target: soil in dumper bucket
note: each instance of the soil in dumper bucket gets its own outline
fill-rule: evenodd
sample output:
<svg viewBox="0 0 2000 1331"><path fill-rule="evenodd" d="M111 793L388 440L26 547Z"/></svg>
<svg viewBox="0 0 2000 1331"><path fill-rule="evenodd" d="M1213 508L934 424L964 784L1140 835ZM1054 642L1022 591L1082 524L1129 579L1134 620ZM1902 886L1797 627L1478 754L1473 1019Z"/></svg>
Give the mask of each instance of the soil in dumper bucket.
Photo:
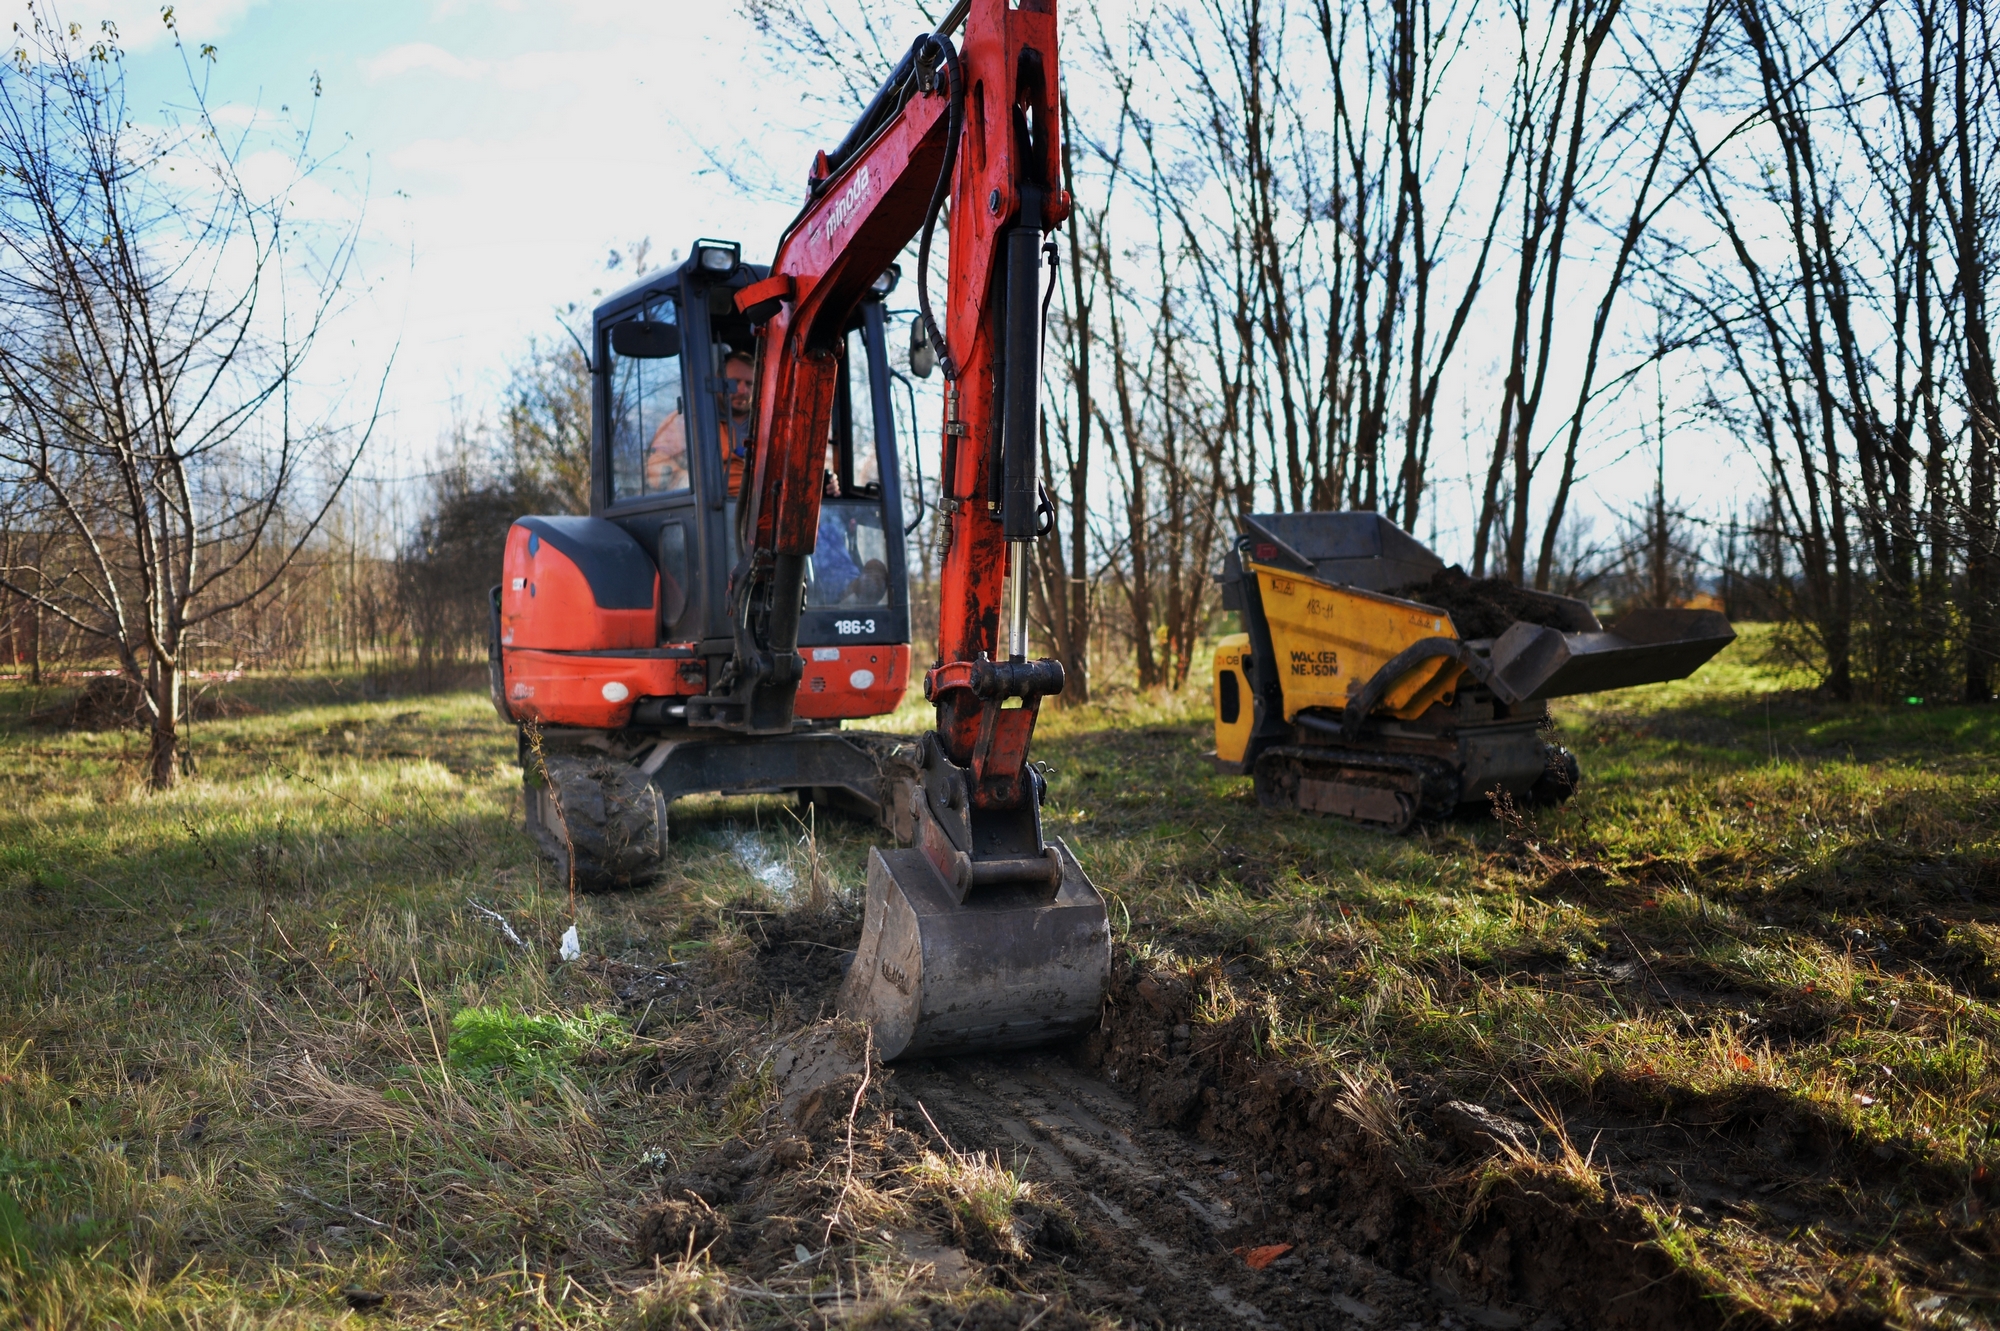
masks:
<svg viewBox="0 0 2000 1331"><path fill-rule="evenodd" d="M1565 628L1561 611L1533 593L1503 578L1474 579L1456 565L1442 569L1425 581L1389 590L1386 594L1432 606L1449 614L1460 637L1467 640L1499 637L1516 620L1556 628Z"/></svg>

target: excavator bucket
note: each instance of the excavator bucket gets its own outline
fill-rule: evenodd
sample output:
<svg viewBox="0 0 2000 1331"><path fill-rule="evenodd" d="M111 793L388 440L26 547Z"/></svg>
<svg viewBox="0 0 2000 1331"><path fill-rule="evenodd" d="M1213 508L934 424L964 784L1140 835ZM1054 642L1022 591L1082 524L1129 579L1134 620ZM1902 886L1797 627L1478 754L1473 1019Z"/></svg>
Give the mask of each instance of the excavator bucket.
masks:
<svg viewBox="0 0 2000 1331"><path fill-rule="evenodd" d="M1110 965L1110 936L1105 904L1064 842L1048 841L1051 871L1044 880L973 884L961 900L922 849L874 849L870 856L862 938L838 999L841 1013L872 1026L877 1054L882 1060L1024 1047L1085 1032L1097 1023Z"/></svg>

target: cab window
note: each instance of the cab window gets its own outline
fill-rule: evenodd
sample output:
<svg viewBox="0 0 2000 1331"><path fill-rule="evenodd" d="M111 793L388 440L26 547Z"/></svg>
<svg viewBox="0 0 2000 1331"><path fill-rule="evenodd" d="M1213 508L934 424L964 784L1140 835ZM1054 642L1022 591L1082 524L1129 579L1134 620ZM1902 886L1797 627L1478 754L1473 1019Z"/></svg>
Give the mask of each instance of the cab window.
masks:
<svg viewBox="0 0 2000 1331"><path fill-rule="evenodd" d="M679 356L645 359L622 356L607 345L605 351L609 380L609 443L612 502L648 495L684 493L692 487L688 461L688 432ZM665 323L679 322L675 302L662 298L649 303L634 316Z"/></svg>
<svg viewBox="0 0 2000 1331"><path fill-rule="evenodd" d="M828 498L822 504L815 548L809 559L805 603L808 608L888 606L889 600L887 545L880 503Z"/></svg>
<svg viewBox="0 0 2000 1331"><path fill-rule="evenodd" d="M866 492L880 484L879 452L875 426L873 387L864 326L847 332L843 390L845 417L849 427L844 458L840 458L840 475L843 491L849 493Z"/></svg>

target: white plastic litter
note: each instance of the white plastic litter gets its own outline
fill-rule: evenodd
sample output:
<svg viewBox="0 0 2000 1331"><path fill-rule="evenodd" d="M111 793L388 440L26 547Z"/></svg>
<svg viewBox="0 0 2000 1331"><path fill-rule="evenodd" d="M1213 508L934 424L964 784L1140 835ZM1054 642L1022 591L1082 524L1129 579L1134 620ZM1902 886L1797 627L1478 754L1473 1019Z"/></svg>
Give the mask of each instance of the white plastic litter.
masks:
<svg viewBox="0 0 2000 1331"><path fill-rule="evenodd" d="M780 901L786 904L793 904L798 893L798 883L791 869L777 858L763 842L751 834L733 829L727 834L731 850L743 867Z"/></svg>
<svg viewBox="0 0 2000 1331"><path fill-rule="evenodd" d="M581 952L577 925L572 924L562 936L559 952L560 960L573 961L580 958Z"/></svg>
<svg viewBox="0 0 2000 1331"><path fill-rule="evenodd" d="M522 949L527 949L528 945L517 933L506 918L498 912L483 906L474 899L469 899L469 903L474 910L494 923L507 942Z"/></svg>

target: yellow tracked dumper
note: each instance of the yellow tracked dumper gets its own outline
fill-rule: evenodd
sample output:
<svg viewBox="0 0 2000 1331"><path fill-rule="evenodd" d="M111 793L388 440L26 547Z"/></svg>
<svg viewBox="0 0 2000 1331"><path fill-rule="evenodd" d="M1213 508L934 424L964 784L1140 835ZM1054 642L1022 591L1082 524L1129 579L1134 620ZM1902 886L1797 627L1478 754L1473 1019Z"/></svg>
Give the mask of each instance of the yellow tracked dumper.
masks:
<svg viewBox="0 0 2000 1331"><path fill-rule="evenodd" d="M1263 804L1334 815L1392 832L1503 796L1519 804L1558 802L1575 792L1581 777L1574 756L1549 740L1548 699L1687 677L1735 638L1724 614L1712 609L1645 609L1629 612L1608 630L1580 600L1467 577L1375 512L1249 515L1223 569L1223 604L1240 615L1244 631L1220 640L1214 662L1215 762L1224 772L1250 776Z"/></svg>

